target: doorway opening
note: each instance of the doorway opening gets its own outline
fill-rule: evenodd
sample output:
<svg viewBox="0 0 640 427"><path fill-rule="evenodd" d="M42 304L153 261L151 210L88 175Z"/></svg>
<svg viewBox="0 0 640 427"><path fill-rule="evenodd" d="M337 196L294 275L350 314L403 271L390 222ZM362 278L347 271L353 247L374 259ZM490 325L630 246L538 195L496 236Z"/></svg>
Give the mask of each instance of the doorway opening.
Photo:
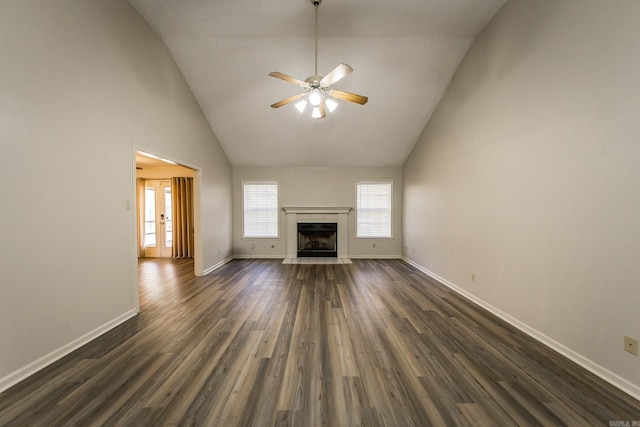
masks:
<svg viewBox="0 0 640 427"><path fill-rule="evenodd" d="M193 258L194 275L202 275L202 254L199 246L200 238L200 204L199 197L200 173L198 169L149 152L134 149L136 171L135 175L136 201L135 227L137 247L136 265L138 258Z"/></svg>

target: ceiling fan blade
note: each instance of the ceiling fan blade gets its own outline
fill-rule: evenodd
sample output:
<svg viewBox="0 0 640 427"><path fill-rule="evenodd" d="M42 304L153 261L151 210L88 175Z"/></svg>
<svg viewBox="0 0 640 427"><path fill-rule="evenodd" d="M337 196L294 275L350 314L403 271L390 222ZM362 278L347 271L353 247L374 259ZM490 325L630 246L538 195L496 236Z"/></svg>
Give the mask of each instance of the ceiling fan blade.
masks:
<svg viewBox="0 0 640 427"><path fill-rule="evenodd" d="M320 82L322 86L327 87L335 83L353 71L352 67L346 64L341 63L326 75L322 78L321 82Z"/></svg>
<svg viewBox="0 0 640 427"><path fill-rule="evenodd" d="M343 100L355 103L362 105L366 104L368 100L368 97L343 91L335 90L331 90L327 93L331 96Z"/></svg>
<svg viewBox="0 0 640 427"><path fill-rule="evenodd" d="M270 76L281 79L299 86L305 88L307 87L307 83L298 79L279 72L272 72L268 74Z"/></svg>
<svg viewBox="0 0 640 427"><path fill-rule="evenodd" d="M303 97L304 97L305 94L297 94L282 100L271 105L272 108L277 108L295 101Z"/></svg>
<svg viewBox="0 0 640 427"><path fill-rule="evenodd" d="M320 112L321 115L320 115L319 119L326 117L326 114L324 102L320 102L319 106Z"/></svg>

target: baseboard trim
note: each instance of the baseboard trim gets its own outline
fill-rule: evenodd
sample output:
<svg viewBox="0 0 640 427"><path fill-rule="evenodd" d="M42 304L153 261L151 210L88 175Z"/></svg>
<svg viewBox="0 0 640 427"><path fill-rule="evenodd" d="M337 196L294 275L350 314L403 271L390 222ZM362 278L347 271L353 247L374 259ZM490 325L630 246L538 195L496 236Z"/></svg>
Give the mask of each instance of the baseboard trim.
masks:
<svg viewBox="0 0 640 427"><path fill-rule="evenodd" d="M284 259L287 257L283 255L235 255L234 258L237 259Z"/></svg>
<svg viewBox="0 0 640 427"><path fill-rule="evenodd" d="M234 259L234 256L231 256L227 258L210 267L203 271L203 276L208 274L228 263Z"/></svg>
<svg viewBox="0 0 640 427"><path fill-rule="evenodd" d="M624 392L635 398L640 400L640 386L634 384L558 342L481 299L407 258L403 256L402 260L414 267L433 279L446 286L458 294L482 307L526 334L571 360L592 373Z"/></svg>
<svg viewBox="0 0 640 427"><path fill-rule="evenodd" d="M138 314L138 310L133 309L125 313L91 331L63 346L4 377L0 381L0 392L4 391L23 380L48 366L65 356L109 331L128 320L134 317Z"/></svg>
<svg viewBox="0 0 640 427"><path fill-rule="evenodd" d="M401 259L403 258L399 255L349 255L349 258L354 259Z"/></svg>

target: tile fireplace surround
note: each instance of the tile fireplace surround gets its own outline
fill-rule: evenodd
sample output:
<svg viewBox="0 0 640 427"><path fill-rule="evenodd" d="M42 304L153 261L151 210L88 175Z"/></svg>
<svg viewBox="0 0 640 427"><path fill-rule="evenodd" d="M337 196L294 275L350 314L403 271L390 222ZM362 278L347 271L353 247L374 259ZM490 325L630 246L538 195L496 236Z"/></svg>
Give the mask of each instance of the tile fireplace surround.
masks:
<svg viewBox="0 0 640 427"><path fill-rule="evenodd" d="M287 222L287 254L283 263L289 264L306 263L351 263L348 256L347 239L347 223L348 215L352 208L348 207L282 207L286 214ZM298 258L297 255L297 225L299 222L304 223L336 223L338 229L337 234L338 238L337 245L337 258L320 258L316 259L308 258Z"/></svg>

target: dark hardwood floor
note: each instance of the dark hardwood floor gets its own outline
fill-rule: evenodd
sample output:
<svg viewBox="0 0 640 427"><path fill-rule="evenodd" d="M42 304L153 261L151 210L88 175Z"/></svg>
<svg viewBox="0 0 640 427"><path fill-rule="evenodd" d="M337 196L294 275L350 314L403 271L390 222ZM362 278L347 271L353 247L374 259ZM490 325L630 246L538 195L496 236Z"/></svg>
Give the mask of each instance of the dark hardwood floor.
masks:
<svg viewBox="0 0 640 427"><path fill-rule="evenodd" d="M223 426L319 425L332 426L366 425L411 426L538 426L608 426L615 421L640 421L640 403L430 279L402 261L356 260L350 265L282 265L280 260L235 260L205 277L192 277L193 262L181 260L140 260L141 314L0 395L0 426L120 425L127 426L161 426L184 425Z"/></svg>

